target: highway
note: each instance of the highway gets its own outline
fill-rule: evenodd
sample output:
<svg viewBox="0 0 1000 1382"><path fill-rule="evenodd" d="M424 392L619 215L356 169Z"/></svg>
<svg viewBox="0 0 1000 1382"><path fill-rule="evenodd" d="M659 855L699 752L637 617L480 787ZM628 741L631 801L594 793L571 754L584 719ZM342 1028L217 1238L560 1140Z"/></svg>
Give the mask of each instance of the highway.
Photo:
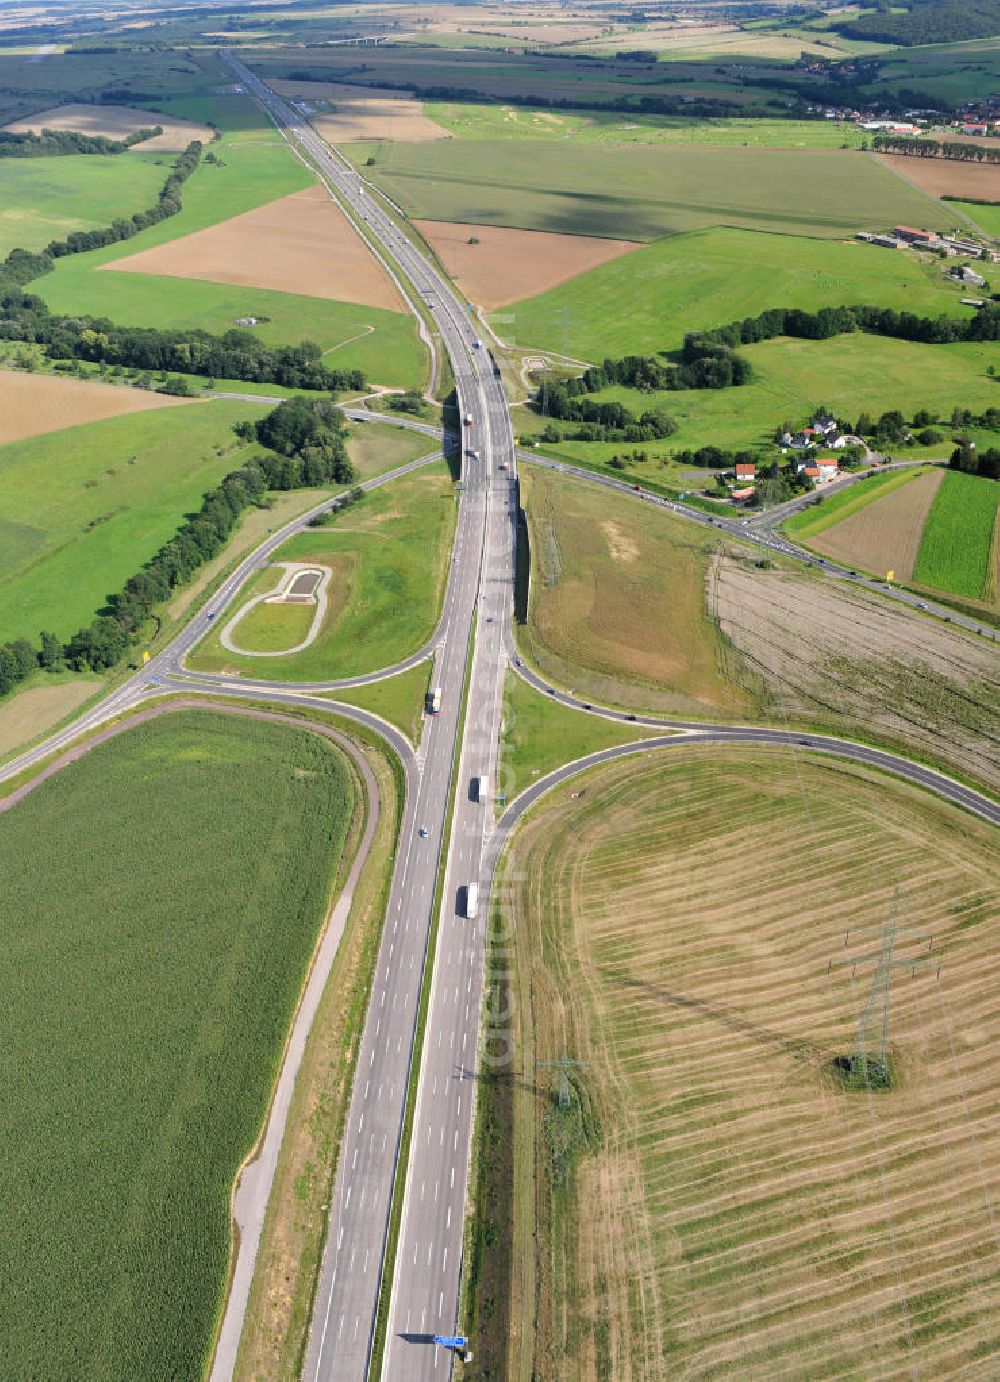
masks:
<svg viewBox="0 0 1000 1382"><path fill-rule="evenodd" d="M310 1379L360 1379L367 1376L414 1044L420 990L430 940L439 863L443 871L438 937L383 1372L389 1378L441 1377L450 1371L451 1355L427 1342L426 1335L456 1332L463 1220L475 1087L462 1073L475 1067L481 995L485 906L474 920L464 916L470 883L479 881L492 810L470 797L470 777L495 774L506 657L504 638L513 591L515 459L513 434L503 390L463 302L372 197L359 177L331 152L302 118L242 64L226 56L237 78L263 104L280 130L318 168L327 186L403 272L436 324L455 376L465 453L457 535L446 609L437 637L434 683L443 689L441 712L430 718L422 740L417 790L407 801L386 919L337 1173L304 1376ZM445 840L450 786L458 763L450 837ZM458 733L469 656L468 717Z"/></svg>
<svg viewBox="0 0 1000 1382"><path fill-rule="evenodd" d="M388 903L332 1196L328 1228L303 1377L358 1382L368 1376L379 1295L389 1289L388 1326L381 1376L401 1382L450 1376L453 1354L433 1344L433 1335L461 1333L458 1311L490 885L499 852L520 815L548 789L594 762L681 744L746 743L830 753L891 771L1000 824L1000 809L989 798L916 763L833 737L746 726L715 726L630 715L584 704L523 668L513 643L512 624L518 454L502 385L465 305L449 284L397 226L359 176L333 153L298 114L228 53L233 74L266 108L283 136L320 172L325 184L431 316L453 370L462 422L463 478L453 559L441 619L430 644L393 668L347 680L298 685L189 672L183 661L245 582L328 501L274 532L236 568L167 648L66 729L0 768L2 783L121 713L166 694L239 696L254 701L332 709L381 733L403 762L407 790ZM495 822L493 806L505 674L510 663L538 688L590 713L631 720L661 733L642 744L621 746L558 770L530 788ZM320 699L318 693L383 678L430 655L434 658L433 684L442 687L441 712L428 717L418 753L398 731L370 712ZM600 475L525 452L526 460L613 488L850 578L771 534L758 534ZM419 1001L426 975L430 988L408 1163L400 1162L407 1092L414 1071ZM393 1194L405 1189L393 1279L385 1280L385 1252ZM370 489L431 460L438 451L367 483ZM235 1341L212 1372L219 1382L231 1375ZM385 418L426 433L437 448L441 433L429 425ZM479 887L478 915L467 916L469 885ZM487 777L490 800L481 801L471 782ZM434 896L441 899L435 940ZM891 596L921 603L895 589Z"/></svg>

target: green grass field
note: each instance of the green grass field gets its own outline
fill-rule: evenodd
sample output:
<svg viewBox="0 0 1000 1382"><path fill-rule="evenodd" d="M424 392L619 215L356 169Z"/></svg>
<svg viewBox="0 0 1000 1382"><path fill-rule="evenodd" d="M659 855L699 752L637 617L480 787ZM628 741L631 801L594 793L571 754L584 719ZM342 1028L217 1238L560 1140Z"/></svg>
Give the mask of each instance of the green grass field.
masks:
<svg viewBox="0 0 1000 1382"><path fill-rule="evenodd" d="M102 228L113 220L153 206L175 156L132 152L121 155L48 157L32 159L4 159L0 171L0 259L16 248L40 251L51 239L63 240L70 231Z"/></svg>
<svg viewBox="0 0 1000 1382"><path fill-rule="evenodd" d="M854 483L848 488L822 498L822 504L812 504L792 514L781 525L785 532L798 539L806 539L817 535L863 508L873 501L908 483L923 471L915 468L907 471L886 471Z"/></svg>
<svg viewBox="0 0 1000 1382"><path fill-rule="evenodd" d="M296 646L308 636L316 608L311 604L261 602L245 614L231 631L230 635L237 646L249 652L282 652Z"/></svg>
<svg viewBox="0 0 1000 1382"><path fill-rule="evenodd" d="M427 660L395 676L354 688L347 688L328 694L329 699L364 708L382 717L403 731L414 745L419 745L424 717L426 700L433 668L432 660Z"/></svg>
<svg viewBox="0 0 1000 1382"><path fill-rule="evenodd" d="M648 708L687 716L740 718L752 710L753 702L736 678L726 678L727 647L706 607L705 584L714 538L693 525L591 486L568 482L548 472L527 468L520 478L531 541L532 577L528 625L517 632L526 655L545 676L583 698L635 708Z"/></svg>
<svg viewBox="0 0 1000 1382"><path fill-rule="evenodd" d="M117 88L140 90L156 100L152 103L158 107L162 100L209 90L227 80L227 74L217 54L208 52L144 51L138 48L124 48L110 53L66 53L52 56L34 64L7 51L0 55L0 124L66 102L97 99L102 90Z"/></svg>
<svg viewBox="0 0 1000 1382"><path fill-rule="evenodd" d="M1000 239L1000 203L994 204L980 204L949 200L946 204L949 208L962 213L967 216L979 226L983 232L995 239Z"/></svg>
<svg viewBox="0 0 1000 1382"><path fill-rule="evenodd" d="M290 1020L325 911L356 801L350 770L333 746L308 731L197 712L181 712L129 731L47 782L0 821L6 883L0 914L7 963L0 984L6 1094L0 1115L5 1150L2 1179L7 1226L0 1275L4 1304L4 1370L10 1377L201 1377L224 1291L230 1242L229 1197L234 1175L260 1132Z"/></svg>
<svg viewBox="0 0 1000 1382"><path fill-rule="evenodd" d="M762 119L702 120L627 114L597 110L583 114L490 104L466 104L451 102L427 102L424 107L426 115L458 138L478 140L540 140L592 144L648 144L793 148L861 148L864 136L857 126L831 121L787 121Z"/></svg>
<svg viewBox="0 0 1000 1382"><path fill-rule="evenodd" d="M876 81L865 87L864 92L877 100L902 89L919 90L930 102L938 100L946 104L959 104L990 95L996 90L997 65L1000 60L1000 36L969 41L899 48L885 54Z"/></svg>
<svg viewBox="0 0 1000 1382"><path fill-rule="evenodd" d="M841 243L720 228L664 239L579 276L533 299L526 299L492 318L501 337L523 347L546 348L587 360L680 347L686 331L709 329L779 306L807 309L867 302L934 315L969 315L959 300L966 293L945 282L939 264L926 264L917 256L876 250L861 243Z"/></svg>
<svg viewBox="0 0 1000 1382"><path fill-rule="evenodd" d="M90 620L106 601L176 530L186 514L198 508L202 494L255 451L238 443L231 430L236 421L261 417L267 408L259 404L218 400L105 420L0 447L0 638L26 637L36 640L44 628L65 639Z"/></svg>
<svg viewBox="0 0 1000 1382"><path fill-rule="evenodd" d="M994 594L996 553L994 547L998 508L1000 504L1000 485L989 479L948 470L944 476L927 518L914 570L914 580L921 584L977 599Z"/></svg>
<svg viewBox="0 0 1000 1382"><path fill-rule="evenodd" d="M900 221L922 225L935 203L866 156L837 150L800 150L630 146L619 148L537 141L465 140L386 145L369 175L412 216L645 241L718 224L830 239ZM345 151L361 163L371 153L370 145L350 145Z"/></svg>
<svg viewBox="0 0 1000 1382"><path fill-rule="evenodd" d="M276 560L313 561L330 566L334 573L328 589L328 613L318 637L307 649L288 657L260 659L232 654L222 648L217 630L189 656L188 664L198 670L232 670L267 679L317 681L367 673L392 664L416 651L430 637L438 618L447 573L456 514L455 496L443 461L375 491L330 526L303 532L276 551ZM238 605L260 590L251 586L237 596Z"/></svg>
<svg viewBox="0 0 1000 1382"><path fill-rule="evenodd" d="M497 811L533 782L555 768L601 749L644 737L642 730L573 710L541 693L510 671L505 684L502 733L496 790Z"/></svg>
<svg viewBox="0 0 1000 1382"><path fill-rule="evenodd" d="M725 390L693 390L647 394L615 387L593 397L604 400L618 399L639 412L648 407L661 407L675 419L679 429L668 439L642 447L652 456L670 455L682 449L712 444L724 447L770 447L775 428L788 419L802 425L821 403L853 425L862 410L876 416L893 408L911 418L915 410L924 407L947 419L956 403L978 412L996 404L1000 388L985 372L996 356L995 346L962 343L946 346L931 346L858 333L818 342L783 337L740 349L755 371L749 385ZM547 453L588 463L636 449L624 444L567 441L543 447ZM921 447L889 448L895 457L920 458ZM628 475L658 477L655 467L627 466Z"/></svg>

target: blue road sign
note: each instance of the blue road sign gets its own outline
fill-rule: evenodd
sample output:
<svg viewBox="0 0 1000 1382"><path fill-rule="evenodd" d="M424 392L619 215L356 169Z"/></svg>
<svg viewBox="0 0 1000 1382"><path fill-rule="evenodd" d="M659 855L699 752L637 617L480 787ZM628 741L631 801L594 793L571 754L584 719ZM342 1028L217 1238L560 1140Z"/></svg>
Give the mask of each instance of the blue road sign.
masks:
<svg viewBox="0 0 1000 1382"><path fill-rule="evenodd" d="M467 1345L467 1340L465 1336L434 1336L434 1344L449 1348L463 1348Z"/></svg>

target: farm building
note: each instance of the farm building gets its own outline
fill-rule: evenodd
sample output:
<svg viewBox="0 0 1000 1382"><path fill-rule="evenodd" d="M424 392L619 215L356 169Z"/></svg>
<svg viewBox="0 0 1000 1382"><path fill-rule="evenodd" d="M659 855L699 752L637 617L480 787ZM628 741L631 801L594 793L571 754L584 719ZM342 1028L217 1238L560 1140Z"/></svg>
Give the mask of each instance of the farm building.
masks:
<svg viewBox="0 0 1000 1382"><path fill-rule="evenodd" d="M756 473L756 467L754 462L737 462L735 465L735 477L737 482L754 480Z"/></svg>

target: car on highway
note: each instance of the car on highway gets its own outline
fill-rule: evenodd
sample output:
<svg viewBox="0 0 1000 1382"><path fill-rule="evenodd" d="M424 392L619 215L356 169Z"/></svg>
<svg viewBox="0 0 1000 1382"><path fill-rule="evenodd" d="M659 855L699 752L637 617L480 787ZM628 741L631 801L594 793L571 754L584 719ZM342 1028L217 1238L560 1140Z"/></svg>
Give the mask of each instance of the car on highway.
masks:
<svg viewBox="0 0 1000 1382"><path fill-rule="evenodd" d="M421 826L418 833L421 838L427 838L429 834L428 826Z"/></svg>

